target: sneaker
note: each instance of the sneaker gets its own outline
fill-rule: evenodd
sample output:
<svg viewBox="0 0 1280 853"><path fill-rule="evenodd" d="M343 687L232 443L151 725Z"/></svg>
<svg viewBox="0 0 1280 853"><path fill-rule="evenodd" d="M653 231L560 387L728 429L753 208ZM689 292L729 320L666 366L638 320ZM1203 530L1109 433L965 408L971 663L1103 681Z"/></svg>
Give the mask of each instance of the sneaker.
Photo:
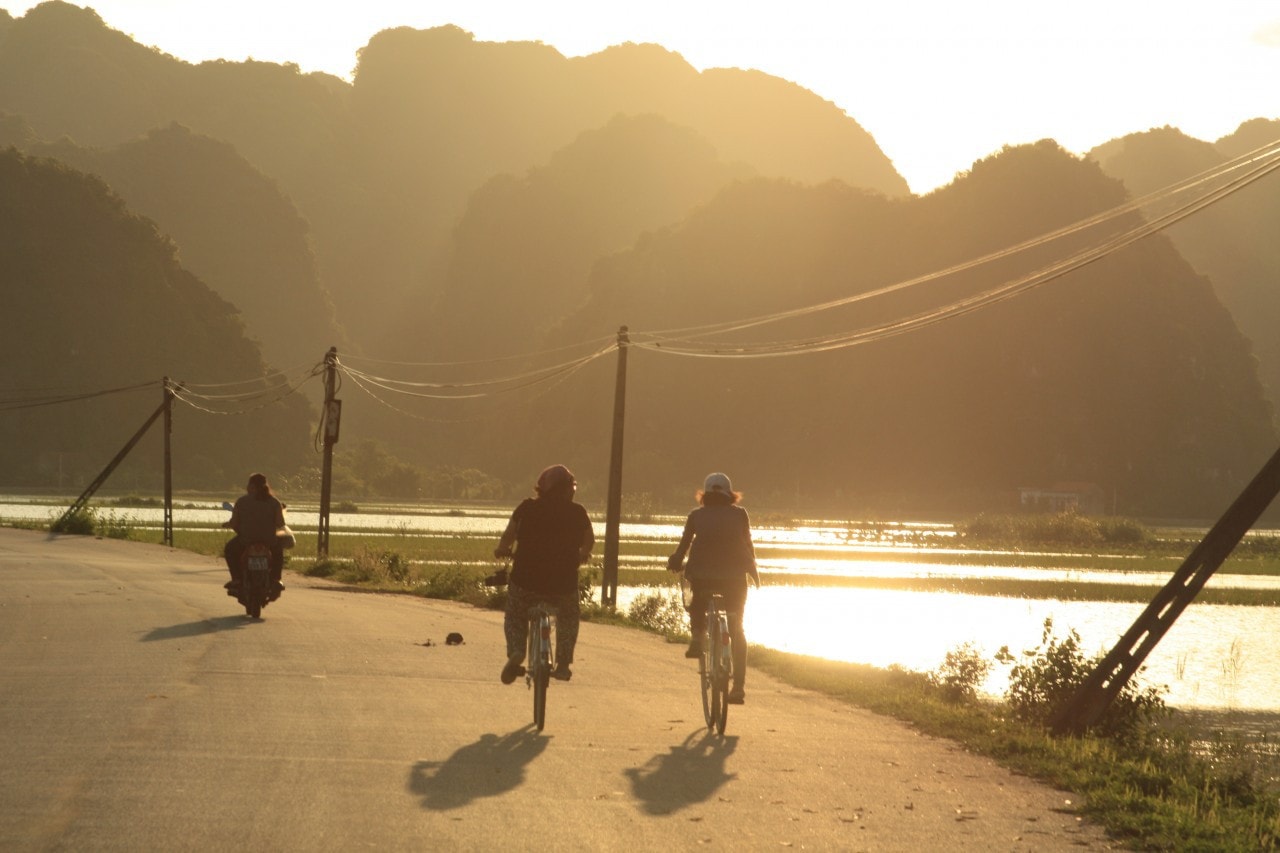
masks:
<svg viewBox="0 0 1280 853"><path fill-rule="evenodd" d="M685 653L685 658L694 659L700 658L703 652L701 642L696 640L691 642Z"/></svg>
<svg viewBox="0 0 1280 853"><path fill-rule="evenodd" d="M562 663L557 665L550 675L557 680L568 681L572 678L572 673L569 666Z"/></svg>
<svg viewBox="0 0 1280 853"><path fill-rule="evenodd" d="M728 704L737 705L743 705L745 702L745 689L741 686L736 686L729 691L726 700Z"/></svg>
<svg viewBox="0 0 1280 853"><path fill-rule="evenodd" d="M504 666L501 673L501 680L503 684L511 684L518 678L526 673L525 668L521 665L522 657L518 655L510 658Z"/></svg>

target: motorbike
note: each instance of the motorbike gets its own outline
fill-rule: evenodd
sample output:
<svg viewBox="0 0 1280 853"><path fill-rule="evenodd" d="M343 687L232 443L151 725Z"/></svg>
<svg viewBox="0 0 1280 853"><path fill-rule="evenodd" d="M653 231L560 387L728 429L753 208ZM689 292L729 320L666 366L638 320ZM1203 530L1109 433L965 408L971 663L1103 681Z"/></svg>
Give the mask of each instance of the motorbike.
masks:
<svg viewBox="0 0 1280 853"><path fill-rule="evenodd" d="M236 598L245 609L248 616L253 619L260 619L262 610L270 603L278 599L283 586L272 580L272 546L263 542L251 542L244 548L239 558L241 582L238 588L229 589L227 594ZM296 537L287 525L276 532L277 542L282 549L293 548ZM224 509L230 510L233 506L228 502L223 502Z"/></svg>

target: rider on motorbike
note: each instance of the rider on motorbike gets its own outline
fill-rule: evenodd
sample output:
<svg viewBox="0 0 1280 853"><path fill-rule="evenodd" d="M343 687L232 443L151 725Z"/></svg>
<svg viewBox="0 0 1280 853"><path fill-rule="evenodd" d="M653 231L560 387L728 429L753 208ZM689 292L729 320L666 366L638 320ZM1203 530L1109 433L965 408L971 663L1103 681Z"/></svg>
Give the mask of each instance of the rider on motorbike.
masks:
<svg viewBox="0 0 1280 853"><path fill-rule="evenodd" d="M234 505L231 518L221 526L234 530L236 534L224 547L224 557L232 579L224 587L234 596L242 583L241 555L250 544L259 543L267 545L271 551L270 565L272 588L271 599L277 598L284 588L280 581L283 564L283 543L276 533L286 526L283 504L275 497L264 473L253 473L249 478L245 494L238 499Z"/></svg>

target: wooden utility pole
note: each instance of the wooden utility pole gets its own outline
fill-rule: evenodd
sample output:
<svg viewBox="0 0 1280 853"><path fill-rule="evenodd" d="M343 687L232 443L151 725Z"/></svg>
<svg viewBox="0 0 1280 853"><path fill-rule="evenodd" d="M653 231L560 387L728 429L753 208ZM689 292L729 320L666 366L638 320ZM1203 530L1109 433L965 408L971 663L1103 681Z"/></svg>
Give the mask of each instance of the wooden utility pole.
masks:
<svg viewBox="0 0 1280 853"><path fill-rule="evenodd" d="M621 502L626 383L627 352L629 343L628 326L621 326L618 333L618 355L607 502L601 604L611 608L616 607L618 579L619 535Z"/></svg>
<svg viewBox="0 0 1280 853"><path fill-rule="evenodd" d="M1280 453L1279 449L1190 554L1131 627L1050 721L1055 734L1081 734L1096 723L1155 646L1280 491Z"/></svg>
<svg viewBox="0 0 1280 853"><path fill-rule="evenodd" d="M172 431L172 402L175 396L169 379L166 375L163 379L163 395L164 424L163 428L164 462L164 511L162 544L172 547L174 543L173 538L172 463L171 439Z"/></svg>
<svg viewBox="0 0 1280 853"><path fill-rule="evenodd" d="M325 356L325 397L322 412L323 460L317 543L317 559L323 560L328 557L329 545L329 522L330 512L333 446L337 443L340 425L341 401L335 399L337 383L337 348L332 346Z"/></svg>

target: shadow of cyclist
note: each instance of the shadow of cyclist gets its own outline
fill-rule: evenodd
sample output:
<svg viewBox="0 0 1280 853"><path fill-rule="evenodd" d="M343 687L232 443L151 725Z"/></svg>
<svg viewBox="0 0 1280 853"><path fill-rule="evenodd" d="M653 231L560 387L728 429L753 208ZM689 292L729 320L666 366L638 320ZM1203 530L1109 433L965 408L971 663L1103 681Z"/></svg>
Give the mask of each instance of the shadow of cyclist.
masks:
<svg viewBox="0 0 1280 853"><path fill-rule="evenodd" d="M716 737L701 727L689 735L681 745L670 748L669 754L653 756L642 768L629 768L623 772L630 779L634 793L643 803L644 811L653 815L671 814L682 808L708 800L717 790L737 776L726 772L725 763L737 744L737 736Z"/></svg>
<svg viewBox="0 0 1280 853"><path fill-rule="evenodd" d="M550 739L540 735L531 724L506 735L483 734L477 742L460 748L444 762L419 761L412 769L408 785L410 791L422 797L422 807L435 810L447 810L461 807L478 798L496 796L515 788L524 781L525 767L545 749Z"/></svg>

